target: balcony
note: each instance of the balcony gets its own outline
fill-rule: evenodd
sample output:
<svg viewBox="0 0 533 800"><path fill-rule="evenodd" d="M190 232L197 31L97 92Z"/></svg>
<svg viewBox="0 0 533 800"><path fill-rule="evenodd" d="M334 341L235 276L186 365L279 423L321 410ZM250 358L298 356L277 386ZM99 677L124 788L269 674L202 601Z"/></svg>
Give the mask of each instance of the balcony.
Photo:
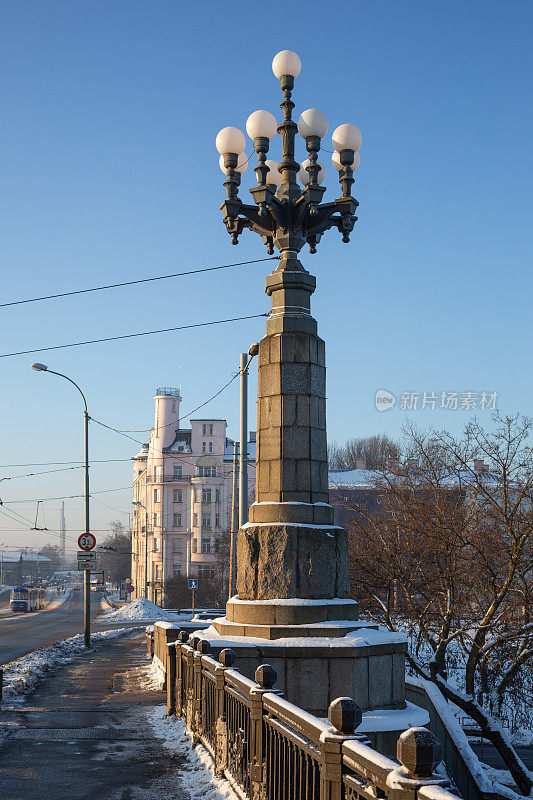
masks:
<svg viewBox="0 0 533 800"><path fill-rule="evenodd" d="M164 474L158 475L155 473L148 473L146 479L147 483L191 483L191 476L176 476L173 474Z"/></svg>

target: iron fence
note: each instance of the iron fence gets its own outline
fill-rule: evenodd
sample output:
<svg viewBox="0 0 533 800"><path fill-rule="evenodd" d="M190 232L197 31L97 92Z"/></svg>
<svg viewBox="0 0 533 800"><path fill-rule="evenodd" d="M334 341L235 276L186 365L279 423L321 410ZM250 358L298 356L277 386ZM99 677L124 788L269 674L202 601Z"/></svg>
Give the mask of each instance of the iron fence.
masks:
<svg viewBox="0 0 533 800"><path fill-rule="evenodd" d="M255 672L255 681L248 680L234 668L236 657L231 649L223 649L216 660L210 653L209 643L194 636L189 642L187 631L181 631L177 642L167 643L166 672L167 714L185 718L185 725L193 745L200 741L213 756L215 775L225 776L243 800L411 800L459 800L449 789L449 782L436 775L434 771L441 758L441 748L437 739L426 728L411 728L402 734L398 742L398 763L373 750L364 735L356 733L362 718L361 709L349 698L338 698L329 707L329 724L285 700L274 687L278 675L270 665L262 665Z"/></svg>

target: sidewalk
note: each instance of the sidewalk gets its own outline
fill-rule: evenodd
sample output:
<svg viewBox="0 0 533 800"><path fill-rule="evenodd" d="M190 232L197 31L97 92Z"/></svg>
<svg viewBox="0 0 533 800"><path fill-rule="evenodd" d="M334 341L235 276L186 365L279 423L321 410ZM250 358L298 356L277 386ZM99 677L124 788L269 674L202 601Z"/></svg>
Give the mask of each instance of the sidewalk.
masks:
<svg viewBox="0 0 533 800"><path fill-rule="evenodd" d="M188 800L190 793L180 785L179 773L184 757L165 749L161 741L155 737L147 716L154 706L161 706L164 701L163 692L154 690L148 682L144 631L107 642L101 649L64 667L51 677L22 706L5 708L0 715L0 800L90 800L149 800L166 796ZM1 743L6 731L8 737Z"/></svg>

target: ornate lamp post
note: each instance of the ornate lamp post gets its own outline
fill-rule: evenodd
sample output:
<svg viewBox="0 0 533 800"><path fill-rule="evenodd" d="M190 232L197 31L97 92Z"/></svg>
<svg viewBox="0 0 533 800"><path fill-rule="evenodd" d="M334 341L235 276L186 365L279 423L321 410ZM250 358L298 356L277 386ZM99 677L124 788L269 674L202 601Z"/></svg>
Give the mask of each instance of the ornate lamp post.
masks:
<svg viewBox="0 0 533 800"><path fill-rule="evenodd" d="M317 283L297 258L306 242L313 254L324 231L336 227L346 243L355 223L357 202L351 195L354 171L359 165L360 130L352 124L342 124L333 132L333 165L338 172L342 193L334 202L323 202L325 171L317 158L329 125L323 112L309 108L294 123L292 91L301 66L299 56L288 50L277 53L271 65L283 92L283 121L278 125L272 113L261 109L250 114L245 127L257 154L257 185L250 190L255 204L244 204L238 194L241 175L246 168L245 135L236 127L225 127L215 138L228 196L220 208L233 245L246 227L261 236L270 254L275 247L281 252L279 265L266 281L266 291L273 303L259 351L258 432L256 502L250 507L250 521L239 530L237 549L237 598L229 599L226 623L217 623L220 632L230 633L233 623L264 624L267 638L286 635L286 625L331 620L331 599L346 597L349 587L346 531L334 525L333 509L329 504L325 412L325 349L310 310L310 298ZM276 130L281 138L283 159L279 165L266 157ZM309 157L301 166L295 159L296 133L303 137ZM337 605L341 619L356 619L356 604L351 601ZM322 599L324 603L280 604L276 614L276 599Z"/></svg>
<svg viewBox="0 0 533 800"><path fill-rule="evenodd" d="M358 203L351 195L353 172L360 166L358 150L361 144L361 132L352 124L342 124L334 131L332 139L334 149L332 163L339 173L342 195L332 203L321 203L326 187L321 184L326 172L317 160L322 140L328 129L328 121L324 114L316 109L308 109L301 114L297 125L292 118L294 81L300 71L300 59L295 53L286 50L276 54L272 66L274 74L279 78L284 97L281 107L284 112L284 119L278 126L272 113L262 110L254 111L247 120L246 128L258 157L256 171L258 186L250 190L255 202L254 206L243 204L238 195L241 174L246 170L247 162L244 152L246 141L244 135L237 127L227 127L221 130L216 139L216 146L221 155L220 164L228 179L223 183L227 190L227 198L221 207L232 244L237 244L239 236L246 227L263 237L269 255L274 252L274 246L279 249L283 262L298 253L307 241L313 254L323 233L334 226L341 232L343 242L348 242L356 220L355 213ZM277 131L281 135L283 158L280 164L266 158L270 141ZM295 139L298 132L305 140L309 158L300 165L295 159ZM303 185L303 189L297 184L297 175Z"/></svg>
<svg viewBox="0 0 533 800"><path fill-rule="evenodd" d="M267 662L280 669L280 687L288 701L323 717L333 697L352 696L362 709L405 708L405 641L399 636L357 620L357 603L347 598L349 587L347 533L334 523L333 509L329 503L326 439L325 390L325 348L310 310L310 299L317 283L297 258L306 242L314 253L323 232L335 226L346 243L354 226L357 202L351 195L354 170L358 168L361 134L354 125L342 124L333 132L333 165L339 174L342 193L333 203L322 203L325 172L317 159L321 144L329 125L323 113L312 108L301 113L297 125L292 119L292 89L300 68L300 58L289 50L275 56L272 67L282 86L284 119L278 126L271 113L260 109L249 116L246 127L258 157L257 186L251 189L255 204L244 205L237 194L246 163L244 134L236 128L224 128L216 138L228 196L220 208L233 244L246 227L262 236L269 252L280 250L279 266L266 278L266 291L273 303L259 348L256 500L249 509L249 521L240 527L237 537L237 595L228 599L225 618L214 619L212 630L203 634L214 640L231 636L232 646L239 654L239 668L250 678L256 665ZM279 165L265 157L277 129L281 137L283 157ZM296 132L304 138L309 157L301 166L295 159Z"/></svg>

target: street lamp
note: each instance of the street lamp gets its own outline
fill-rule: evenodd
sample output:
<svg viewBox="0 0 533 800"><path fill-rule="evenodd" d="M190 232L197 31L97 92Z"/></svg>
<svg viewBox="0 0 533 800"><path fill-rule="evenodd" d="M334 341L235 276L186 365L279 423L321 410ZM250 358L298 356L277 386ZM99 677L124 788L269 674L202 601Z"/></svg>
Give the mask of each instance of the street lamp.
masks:
<svg viewBox="0 0 533 800"><path fill-rule="evenodd" d="M336 128L332 137L334 152L332 158L342 189L342 196L331 203L320 203L326 188L323 184L326 172L318 160L321 141L328 131L328 120L322 112L316 109L307 109L301 114L297 124L292 119L293 102L291 98L294 82L301 69L300 58L294 53L287 50L277 54L272 62L273 73L279 78L284 97L281 107L284 112L284 120L278 126L274 116L266 110L255 111L247 118L246 129L258 156L258 165L255 169L258 185L250 190L255 201L254 205L244 205L238 195L241 175L248 163L244 153L246 142L245 136L238 128L230 126L221 130L216 138L216 147L221 155L220 166L226 177L227 198L222 205L223 219L233 244L237 244L243 229L248 228L261 236L270 255L275 245L281 254L280 270L289 253L295 255L307 241L313 254L323 233L330 228L337 227L342 235L342 241L346 243L357 219L354 215L359 202L350 195L354 171L358 168L360 160L358 152L362 139L359 129L354 125L345 123ZM280 164L266 158L270 143L277 131L281 137L283 158ZM309 157L301 165L294 159L296 132L304 138ZM303 189L297 184L297 175L303 185Z"/></svg>
<svg viewBox="0 0 533 800"><path fill-rule="evenodd" d="M146 600L148 597L148 585L147 581L148 559L148 511L145 505L139 501L132 501L132 504L136 506L140 506L145 509L145 559L144 582L144 596Z"/></svg>
<svg viewBox="0 0 533 800"><path fill-rule="evenodd" d="M85 507L85 533L90 534L89 475L89 418L87 403L84 393L78 385L69 377L61 373L49 369L46 365L37 362L31 365L32 369L38 371L42 371L62 377L72 384L78 391L83 399L84 407L84 444L85 466L85 487L84 491ZM84 570L84 644L86 648L90 647L90 570Z"/></svg>
<svg viewBox="0 0 533 800"><path fill-rule="evenodd" d="M301 71L300 57L287 49L277 54L272 63L273 74L281 81L283 118L280 122L267 110L254 111L247 119L246 130L257 156L256 185L249 189L254 202L246 205L239 196L243 165L247 163L245 134L237 127L224 127L215 138L227 196L220 208L232 244L236 245L245 228L260 235L270 255L279 250L279 263L266 280L266 294L272 299L265 334L259 345L257 425L256 498L250 509L241 510L238 543L237 595L245 604L229 599L226 620L214 623L219 633L231 632L233 622L252 624L256 616L255 602L272 601L270 609L275 617L275 601L280 600L280 617L287 599L295 599L291 619L301 625L309 621L306 598L324 598L324 605L313 612L318 622L330 620L328 602L347 596L349 588L347 540L345 531L334 524L333 508L329 502L327 462L325 342L318 335L317 323L311 313L311 298L317 282L297 258L306 243L313 254L324 232L335 227L346 244L355 225L358 202L351 194L363 136L355 125L344 123L335 128L332 137L332 163L340 184L340 195L331 202L324 202L326 171L318 158L329 124L324 113L314 108L305 109L296 122L292 117L294 81ZM279 133L282 156L280 163L267 159L271 142ZM301 163L294 158L297 134L304 140L308 158ZM241 505L247 501L241 492Z"/></svg>

